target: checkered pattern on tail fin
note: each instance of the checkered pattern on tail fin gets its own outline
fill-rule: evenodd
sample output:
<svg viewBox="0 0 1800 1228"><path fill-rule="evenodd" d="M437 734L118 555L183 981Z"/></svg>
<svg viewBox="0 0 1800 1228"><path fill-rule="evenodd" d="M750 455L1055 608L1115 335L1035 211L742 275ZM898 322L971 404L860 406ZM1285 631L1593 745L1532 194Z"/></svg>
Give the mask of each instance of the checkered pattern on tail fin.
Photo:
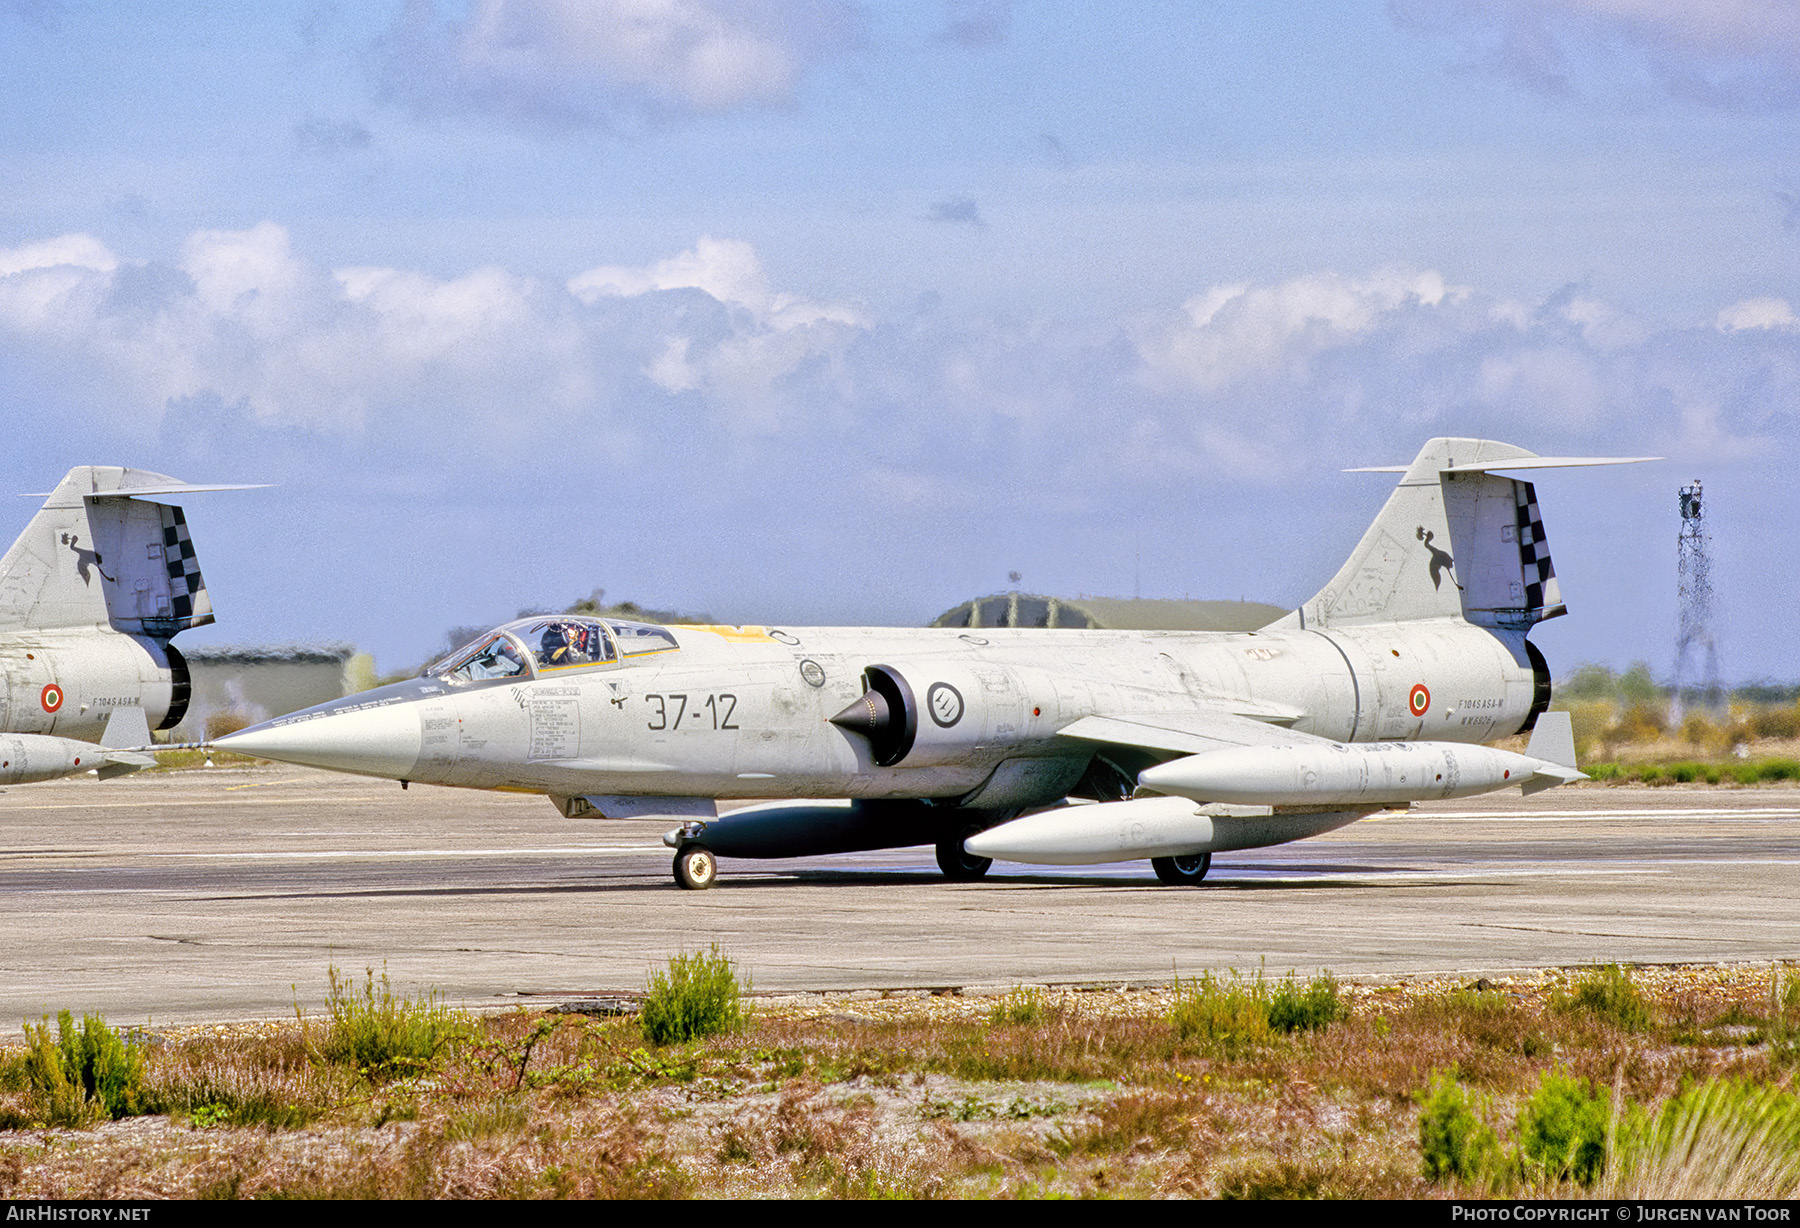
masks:
<svg viewBox="0 0 1800 1228"><path fill-rule="evenodd" d="M1525 582L1525 605L1528 610L1544 609L1554 573L1534 488L1532 483L1514 480L1517 509L1518 543L1522 575Z"/></svg>
<svg viewBox="0 0 1800 1228"><path fill-rule="evenodd" d="M161 505L164 552L169 580L171 615L184 623L194 618L197 605L204 609L209 604L204 601L204 584L183 512L179 506Z"/></svg>

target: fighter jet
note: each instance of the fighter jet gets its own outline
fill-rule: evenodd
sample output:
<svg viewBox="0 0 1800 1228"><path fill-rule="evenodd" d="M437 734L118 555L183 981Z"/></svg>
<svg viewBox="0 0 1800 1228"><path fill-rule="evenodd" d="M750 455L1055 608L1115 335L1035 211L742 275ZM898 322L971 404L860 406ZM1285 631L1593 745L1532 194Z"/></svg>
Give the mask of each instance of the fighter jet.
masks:
<svg viewBox="0 0 1800 1228"><path fill-rule="evenodd" d="M154 764L140 748L150 741L150 727L171 728L185 715L189 692L189 669L171 639L183 630L215 621L182 508L150 497L243 486L192 486L160 474L118 467L79 467L68 473L0 562L0 785L40 781L95 770L104 779Z"/></svg>
<svg viewBox="0 0 1800 1228"><path fill-rule="evenodd" d="M1065 865L1148 859L1162 883L1199 884L1215 852L1271 845L1328 831L1385 808L1515 786L1529 792L1580 779L1566 713L1547 718L1551 672L1527 633L1564 611L1532 483L1502 473L1625 460L1539 456L1503 442L1443 438L1426 443L1403 477L1338 575L1299 609L1254 633L671 626L571 615L535 615L493 629L424 669L422 676L281 717L217 740L218 749L399 781L546 794L568 818L674 816L684 821L667 836L680 886L705 889L715 881L718 858L781 858L929 843L949 879L979 879L994 860ZM1537 727L1524 754L1482 744ZM720 801L752 802L721 814Z"/></svg>

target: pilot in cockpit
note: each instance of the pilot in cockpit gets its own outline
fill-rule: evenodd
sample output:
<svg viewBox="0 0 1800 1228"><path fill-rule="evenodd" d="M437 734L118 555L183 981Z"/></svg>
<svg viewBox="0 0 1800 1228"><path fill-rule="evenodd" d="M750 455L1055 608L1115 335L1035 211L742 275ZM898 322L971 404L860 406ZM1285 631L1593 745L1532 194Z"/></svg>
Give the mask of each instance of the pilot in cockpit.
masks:
<svg viewBox="0 0 1800 1228"><path fill-rule="evenodd" d="M550 623L543 632L540 644L539 661L542 666L553 668L573 664L577 659L569 642L564 624Z"/></svg>

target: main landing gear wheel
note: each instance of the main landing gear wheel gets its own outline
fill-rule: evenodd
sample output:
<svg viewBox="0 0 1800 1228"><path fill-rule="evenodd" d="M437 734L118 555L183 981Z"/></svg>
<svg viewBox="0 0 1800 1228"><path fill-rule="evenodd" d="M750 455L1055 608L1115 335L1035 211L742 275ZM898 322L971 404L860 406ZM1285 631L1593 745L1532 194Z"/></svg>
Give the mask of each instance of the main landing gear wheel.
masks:
<svg viewBox="0 0 1800 1228"><path fill-rule="evenodd" d="M1172 886L1197 886L1205 878L1210 866L1210 852L1181 856L1152 858L1151 865L1161 883Z"/></svg>
<svg viewBox="0 0 1800 1228"><path fill-rule="evenodd" d="M942 872L949 881L962 882L978 880L986 874L992 863L991 859L971 855L964 849L960 836L937 842L936 848L936 860Z"/></svg>
<svg viewBox="0 0 1800 1228"><path fill-rule="evenodd" d="M682 848L674 858L673 871L676 883L683 889L702 890L710 888L717 879L717 860L711 850L702 845L691 844Z"/></svg>

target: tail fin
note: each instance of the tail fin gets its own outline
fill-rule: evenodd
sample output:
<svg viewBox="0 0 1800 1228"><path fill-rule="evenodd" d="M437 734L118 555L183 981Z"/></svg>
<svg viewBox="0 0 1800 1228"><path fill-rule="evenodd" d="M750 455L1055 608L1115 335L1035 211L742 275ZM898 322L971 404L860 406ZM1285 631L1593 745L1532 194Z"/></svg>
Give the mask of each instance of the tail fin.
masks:
<svg viewBox="0 0 1800 1228"><path fill-rule="evenodd" d="M1292 615L1301 626L1329 627L1455 617L1486 626L1523 630L1566 612L1555 577L1532 484L1490 471L1628 463L1656 458L1597 458L1541 457L1516 446L1489 440L1439 438L1428 441L1410 466L1357 471L1404 472L1399 484L1348 560L1329 584Z"/></svg>
<svg viewBox="0 0 1800 1228"><path fill-rule="evenodd" d="M146 496L223 488L185 485L163 475L118 467L81 467L70 471L0 562L0 630L105 627L164 638L215 620L181 507L149 500Z"/></svg>

